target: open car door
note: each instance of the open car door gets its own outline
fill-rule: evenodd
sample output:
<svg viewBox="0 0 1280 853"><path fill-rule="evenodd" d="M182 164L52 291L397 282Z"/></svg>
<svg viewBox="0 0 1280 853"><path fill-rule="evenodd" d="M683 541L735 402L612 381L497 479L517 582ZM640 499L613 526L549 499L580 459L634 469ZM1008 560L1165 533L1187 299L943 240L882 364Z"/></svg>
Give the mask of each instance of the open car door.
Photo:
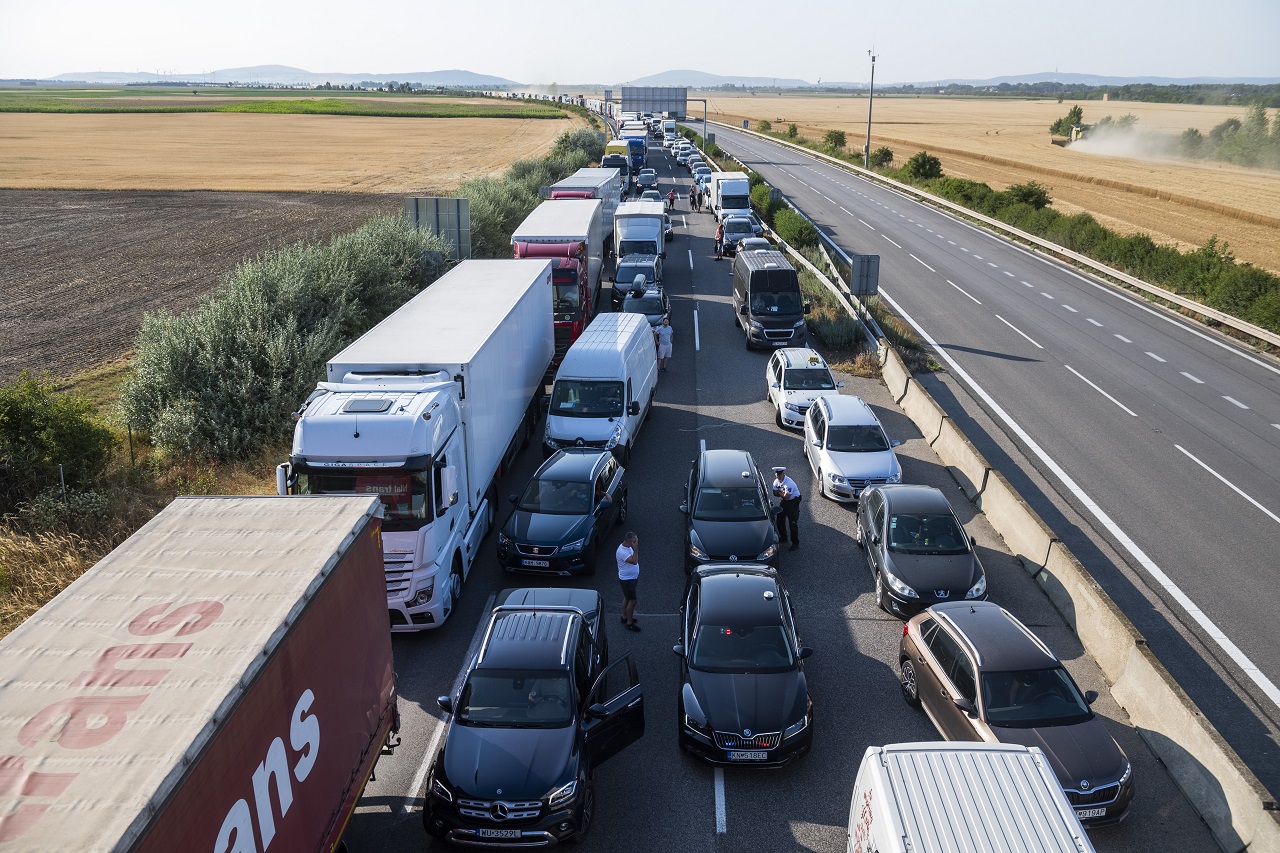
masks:
<svg viewBox="0 0 1280 853"><path fill-rule="evenodd" d="M629 653L608 666L597 678L587 699L584 728L585 742L591 768L595 768L641 737L645 727L642 691L636 666Z"/></svg>

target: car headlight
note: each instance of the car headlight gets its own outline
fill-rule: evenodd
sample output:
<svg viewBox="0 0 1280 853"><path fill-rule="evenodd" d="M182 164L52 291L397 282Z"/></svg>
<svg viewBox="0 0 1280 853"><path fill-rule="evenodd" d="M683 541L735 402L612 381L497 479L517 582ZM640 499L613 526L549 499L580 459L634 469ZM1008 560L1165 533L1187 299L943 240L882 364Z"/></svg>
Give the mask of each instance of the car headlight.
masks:
<svg viewBox="0 0 1280 853"><path fill-rule="evenodd" d="M772 544L764 551L759 554L756 559L763 561L772 558L777 552L777 544Z"/></svg>
<svg viewBox="0 0 1280 853"><path fill-rule="evenodd" d="M1132 770L1132 766L1130 762L1126 762L1126 766L1124 771L1118 782L1121 787L1129 780Z"/></svg>
<svg viewBox="0 0 1280 853"><path fill-rule="evenodd" d="M617 445L619 440L619 436L616 431L606 442L605 449L612 449Z"/></svg>
<svg viewBox="0 0 1280 853"><path fill-rule="evenodd" d="M800 720L785 729L783 735L784 740L799 734L805 730L809 725L811 720L811 712L812 704L811 700L807 700L805 713Z"/></svg>
<svg viewBox="0 0 1280 853"><path fill-rule="evenodd" d="M896 484L901 482L902 478L902 472L900 468L890 475L891 476L887 479L887 483L892 484Z"/></svg>
<svg viewBox="0 0 1280 853"><path fill-rule="evenodd" d="M432 796L436 796L448 802L453 802L453 798L452 794L449 790L438 778L433 776L431 787Z"/></svg>
<svg viewBox="0 0 1280 853"><path fill-rule="evenodd" d="M544 431L544 443L548 446L554 448L559 448L559 444L552 436L548 425Z"/></svg>
<svg viewBox="0 0 1280 853"><path fill-rule="evenodd" d="M750 320L750 325L753 330L763 331L763 325L759 322L754 320Z"/></svg>
<svg viewBox="0 0 1280 853"><path fill-rule="evenodd" d="M987 581L984 573L978 580L966 593L966 599L973 599L978 598L985 594L987 587Z"/></svg>
<svg viewBox="0 0 1280 853"><path fill-rule="evenodd" d="M845 486L848 485L848 480L846 477L833 473L828 474L829 479L832 484Z"/></svg>
<svg viewBox="0 0 1280 853"><path fill-rule="evenodd" d="M788 411L799 413L805 411L800 405L792 403L785 403L784 406Z"/></svg>
<svg viewBox="0 0 1280 853"><path fill-rule="evenodd" d="M502 531L498 531L497 536L497 543L499 548L505 548L510 547L511 541Z"/></svg>
<svg viewBox="0 0 1280 853"><path fill-rule="evenodd" d="M690 543L689 548L689 552L690 556L697 560L704 561L708 560L709 556L696 544Z"/></svg>
<svg viewBox="0 0 1280 853"><path fill-rule="evenodd" d="M548 806L553 809L561 807L572 801L576 794L577 781L574 780L551 793L548 798Z"/></svg>
<svg viewBox="0 0 1280 853"><path fill-rule="evenodd" d="M429 584L424 588L418 591L412 600L409 606L418 606L426 604L432 599L434 591L434 577Z"/></svg>
<svg viewBox="0 0 1280 853"><path fill-rule="evenodd" d="M563 553L569 553L578 552L582 550L586 538L583 538L569 543L560 547L560 551Z"/></svg>
<svg viewBox="0 0 1280 853"><path fill-rule="evenodd" d="M882 576L889 585L893 589L901 595L908 598L919 598L918 594L913 588L906 584L889 572L882 569Z"/></svg>
<svg viewBox="0 0 1280 853"><path fill-rule="evenodd" d="M794 323L794 328L800 328L806 325L806 320L802 319Z"/></svg>

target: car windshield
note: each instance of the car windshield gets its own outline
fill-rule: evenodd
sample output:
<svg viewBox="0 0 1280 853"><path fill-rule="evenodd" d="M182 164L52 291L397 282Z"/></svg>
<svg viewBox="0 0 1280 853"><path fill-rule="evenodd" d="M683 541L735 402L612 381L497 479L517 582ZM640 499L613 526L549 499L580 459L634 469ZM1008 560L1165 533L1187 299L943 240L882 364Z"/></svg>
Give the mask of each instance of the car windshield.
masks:
<svg viewBox="0 0 1280 853"><path fill-rule="evenodd" d="M588 514L592 507L592 484L583 482L534 478L527 485L518 503L518 508L523 511L542 514L579 516Z"/></svg>
<svg viewBox="0 0 1280 853"><path fill-rule="evenodd" d="M762 500L760 490L752 486L739 486L724 488L704 486L699 490L693 514L694 519L713 521L746 521L761 520L767 518L767 512Z"/></svg>
<svg viewBox="0 0 1280 853"><path fill-rule="evenodd" d="M832 425L827 428L826 449L836 452L881 452L890 448L888 440L879 425Z"/></svg>
<svg viewBox="0 0 1280 853"><path fill-rule="evenodd" d="M752 236L754 232L749 220L727 220L724 224L724 229L726 236L739 235Z"/></svg>
<svg viewBox="0 0 1280 853"><path fill-rule="evenodd" d="M1041 669L1005 672L984 672L981 676L981 690L985 720L993 726L1026 727L1068 725L1084 722L1092 718L1093 714L1074 682L1062 666Z"/></svg>
<svg viewBox="0 0 1280 853"><path fill-rule="evenodd" d="M647 282L653 281L652 268L624 266L619 267L615 275L615 281L627 285L632 284L637 276L643 276Z"/></svg>
<svg viewBox="0 0 1280 853"><path fill-rule="evenodd" d="M503 670L473 670L461 692L455 720L464 725L510 728L558 728L572 723L575 704L567 671Z"/></svg>
<svg viewBox="0 0 1280 853"><path fill-rule="evenodd" d="M701 624L697 630L690 655L690 665L698 669L722 672L773 672L789 670L795 665L795 659L782 625L723 625Z"/></svg>
<svg viewBox="0 0 1280 853"><path fill-rule="evenodd" d="M828 369L819 367L815 368L797 368L784 371L783 380L783 390L831 390L835 388L835 383Z"/></svg>
<svg viewBox="0 0 1280 853"><path fill-rule="evenodd" d="M950 513L908 513L904 514L891 514L889 518L889 550L897 552L936 555L966 553L968 547L964 532Z"/></svg>
<svg viewBox="0 0 1280 853"><path fill-rule="evenodd" d="M757 290L752 292L751 299L751 313L756 314L776 314L793 315L802 313L802 301L799 293L795 291L784 291L774 292Z"/></svg>
<svg viewBox="0 0 1280 853"><path fill-rule="evenodd" d="M551 415L558 416L595 418L621 416L623 412L623 384L617 381L574 380L557 380L554 386L549 411Z"/></svg>
<svg viewBox="0 0 1280 853"><path fill-rule="evenodd" d="M665 312L661 296L646 294L641 296L627 296L624 302L623 312L646 314L661 314Z"/></svg>

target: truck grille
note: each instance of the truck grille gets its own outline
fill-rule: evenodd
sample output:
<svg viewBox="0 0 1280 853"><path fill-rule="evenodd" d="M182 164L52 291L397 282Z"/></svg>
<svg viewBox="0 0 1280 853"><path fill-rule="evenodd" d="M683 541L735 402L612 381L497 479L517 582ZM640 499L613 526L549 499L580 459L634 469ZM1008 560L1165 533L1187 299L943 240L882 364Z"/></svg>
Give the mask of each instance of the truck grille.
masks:
<svg viewBox="0 0 1280 853"><path fill-rule="evenodd" d="M1083 792L1076 790L1065 790L1068 799L1073 807L1095 806L1110 803L1118 797L1119 789L1119 784L1110 784L1088 791Z"/></svg>
<svg viewBox="0 0 1280 853"><path fill-rule="evenodd" d="M541 801L516 802L494 800L496 801L464 799L458 799L458 810L461 815L469 818L499 822L529 820L538 818L542 805Z"/></svg>
<svg viewBox="0 0 1280 853"><path fill-rule="evenodd" d="M765 337L770 340L790 340L792 336L792 329L772 330L774 329L765 329L764 332Z"/></svg>
<svg viewBox="0 0 1280 853"><path fill-rule="evenodd" d="M754 734L749 738L737 733L715 731L714 734L717 745L720 749L731 750L771 750L778 746L780 739L780 733L772 733Z"/></svg>
<svg viewBox="0 0 1280 853"><path fill-rule="evenodd" d="M410 563L384 563L384 567L387 595L389 599L402 599L409 589L411 582L412 568Z"/></svg>

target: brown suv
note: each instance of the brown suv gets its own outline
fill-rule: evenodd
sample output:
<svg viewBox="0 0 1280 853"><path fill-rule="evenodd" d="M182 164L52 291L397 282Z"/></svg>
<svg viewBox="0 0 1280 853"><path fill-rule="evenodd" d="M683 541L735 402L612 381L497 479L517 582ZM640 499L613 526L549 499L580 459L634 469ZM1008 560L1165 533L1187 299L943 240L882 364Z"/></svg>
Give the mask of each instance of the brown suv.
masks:
<svg viewBox="0 0 1280 853"><path fill-rule="evenodd" d="M1044 643L1003 608L989 602L951 602L934 605L910 619L904 626L899 658L902 695L909 705L922 708L946 740L1012 743L1038 747L1046 754L1078 817L1087 826L1113 825L1124 818L1134 794L1131 766L1124 753L1089 707L1098 695L1093 690L1082 694L1070 675Z"/></svg>

